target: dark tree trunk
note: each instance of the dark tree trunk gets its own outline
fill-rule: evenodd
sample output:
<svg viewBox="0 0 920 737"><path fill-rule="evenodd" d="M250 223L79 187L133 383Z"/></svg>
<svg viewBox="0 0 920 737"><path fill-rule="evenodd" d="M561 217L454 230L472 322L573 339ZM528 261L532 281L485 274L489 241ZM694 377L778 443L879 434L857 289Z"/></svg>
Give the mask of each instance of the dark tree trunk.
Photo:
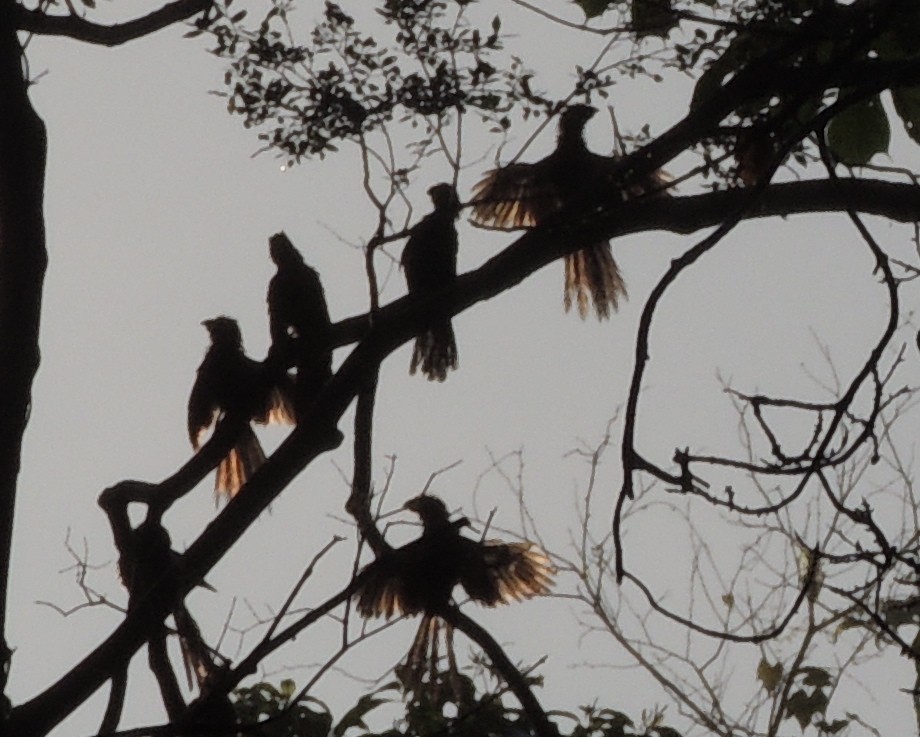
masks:
<svg viewBox="0 0 920 737"><path fill-rule="evenodd" d="M38 340L42 291L47 262L43 216L43 190L46 155L45 126L30 104L22 57L22 50L14 24L14 0L0 0L0 93L3 97L0 112L0 570L0 660L3 666L0 682L4 688L9 667L10 647L6 640L7 594L13 520L23 437L31 405L31 387L40 359Z"/></svg>

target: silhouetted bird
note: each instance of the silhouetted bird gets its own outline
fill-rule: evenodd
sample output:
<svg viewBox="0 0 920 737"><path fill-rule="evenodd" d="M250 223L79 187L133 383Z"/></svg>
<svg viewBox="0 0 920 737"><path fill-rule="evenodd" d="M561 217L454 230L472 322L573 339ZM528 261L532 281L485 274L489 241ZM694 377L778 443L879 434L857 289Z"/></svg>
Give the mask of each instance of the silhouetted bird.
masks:
<svg viewBox="0 0 920 737"><path fill-rule="evenodd" d="M317 272L306 264L285 233L279 232L269 239L271 257L278 270L269 283L267 298L272 342L271 356L282 364L285 370L293 366L297 369L296 390L299 408L308 405L332 374L332 351L330 345L330 332L331 322L323 288Z"/></svg>
<svg viewBox="0 0 920 737"><path fill-rule="evenodd" d="M492 170L473 189L472 221L478 224L508 229L537 226L564 208L585 203L604 201L605 190L614 186L612 179L618 160L617 156L603 156L589 151L584 140L584 127L597 110L589 105L577 104L566 108L560 115L556 149L547 157L534 163L514 163ZM626 286L607 241L599 241L565 256L565 280L564 303L567 312L575 302L581 317L585 318L592 300L599 319L609 317L610 311L618 308L620 299L627 297ZM654 194L663 194L667 179L661 172L655 172L644 180L617 191L615 197L624 199Z"/></svg>
<svg viewBox="0 0 920 737"><path fill-rule="evenodd" d="M389 618L395 614L437 614L447 606L454 588L459 584L473 600L490 607L549 593L553 569L547 557L529 543L480 542L462 536L459 531L470 524L465 516L451 522L444 502L435 496L423 495L407 501L405 508L414 512L421 518L423 529L421 537L403 546L383 553L359 574L361 582L358 592L357 609L364 616Z"/></svg>
<svg viewBox="0 0 920 737"><path fill-rule="evenodd" d="M470 524L465 516L451 522L446 506L439 498L424 494L407 502L405 507L419 515L423 526L422 536L406 545L383 553L358 575L357 609L364 617L423 614L404 668L405 681L416 692L423 687L427 675L428 685L434 688L440 680L438 634L443 629L445 633L445 652L448 662L447 682L456 683L455 660L453 653L452 627L438 617L449 604L453 589L459 584L473 600L490 607L549 593L553 569L547 557L528 543L480 542L463 537L459 531ZM459 697L462 689L454 688Z"/></svg>
<svg viewBox="0 0 920 737"><path fill-rule="evenodd" d="M428 191L435 208L412 228L401 258L410 295L429 294L447 286L456 278L457 270L458 238L455 222L460 212L460 201L453 186L442 183L431 187ZM410 374L414 374L419 367L430 380L445 381L448 370L458 367L458 352L450 318L443 318L433 323L417 336L410 365Z"/></svg>
<svg viewBox="0 0 920 737"><path fill-rule="evenodd" d="M173 577L181 577L180 555L172 549L169 534L158 520L148 519L132 530L125 515L122 535L116 530L116 537L121 553L118 564L121 580L129 592L129 611L141 607L151 610L149 596L156 586ZM198 626L182 600L176 600L169 605L174 621L189 687L196 683L200 688L216 667L212 651L205 643ZM201 580L200 585L210 590L215 590L206 582ZM165 627L161 633L165 644Z"/></svg>
<svg viewBox="0 0 920 737"><path fill-rule="evenodd" d="M188 431L193 448L198 451L203 436L214 423L223 417L234 416L262 424L271 423L294 424L295 412L291 397L292 388L286 374L279 376L265 365L246 356L243 349L241 333L236 320L222 316L203 322L211 337L211 344L198 370L188 403ZM217 468L215 490L218 495L234 496L266 458L261 446L248 421L235 445Z"/></svg>

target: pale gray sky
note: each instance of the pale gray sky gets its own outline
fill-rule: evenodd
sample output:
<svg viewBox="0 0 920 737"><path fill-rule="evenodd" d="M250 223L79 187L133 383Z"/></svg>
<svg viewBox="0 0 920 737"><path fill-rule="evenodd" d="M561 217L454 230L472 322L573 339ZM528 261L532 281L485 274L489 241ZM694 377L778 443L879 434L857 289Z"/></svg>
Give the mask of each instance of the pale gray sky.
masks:
<svg viewBox="0 0 920 737"><path fill-rule="evenodd" d="M16 648L11 682L14 701L25 699L77 661L118 622L118 614L99 607L63 618L38 600L66 607L81 600L69 574L65 538L103 568L91 571L90 584L122 604L111 535L95 499L103 489L124 478L160 481L190 457L184 419L187 396L208 340L200 320L225 313L239 319L249 353L260 358L268 346L265 288L273 270L267 251L267 236L283 228L322 276L334 320L364 311L367 298L359 243L370 236L375 215L359 190L358 161L353 150L283 172L271 153L253 157L260 144L208 91L220 87L224 67L195 40L183 40L181 26L113 50L36 37L29 48L35 105L49 127L47 218L50 264L45 293L41 364L26 444L14 546L10 643ZM583 321L562 311L562 265L553 263L521 286L456 318L461 367L441 386L407 374L410 348L403 347L383 367L376 413L375 468L380 485L389 455L397 457L391 508L418 492L432 471L462 461L433 485L450 506L485 515L496 506L500 525L517 526L515 500L495 473L484 478L474 506L473 489L494 455L524 448L524 482L538 523L551 546L564 550L577 523L574 502L588 475L585 463L564 455L582 440L594 445L626 397L637 321L645 298L672 258L697 239L655 233L617 241L615 251L629 284L631 299L610 322ZM738 427L715 374L719 370L740 389L826 400L801 367L828 376L811 330L825 341L842 376L859 366L885 314L885 292L871 275L872 260L842 216L745 224L674 286L654 327L639 431L646 454L666 466L676 446L733 453ZM234 624L241 627L279 605L304 566L334 533L351 533L341 519L351 464L349 415L340 428L348 437L341 448L310 466L208 578L219 593L196 592L190 602L208 637L215 638L235 598ZM594 700L633 714L666 700L645 676L625 671L569 670L578 662L628 662L612 639L581 639L567 601L557 599L473 614L492 628L513 659L531 663L548 650L544 706L567 709ZM545 85L561 96L572 80L559 58L588 64L602 41L555 28L535 16L511 10L505 27L533 67L555 70ZM630 530L627 553L658 592L678 584L684 545L650 507ZM611 98L622 129L661 131L678 117L690 86L636 84L615 87ZM413 634L410 622L353 652L342 667L375 678L402 655ZM215 513L210 477L166 518L176 548L183 549ZM317 664L336 644L328 626L323 634L308 632L268 665L273 668ZM309 606L344 584L353 538L325 563L299 600ZM475 267L513 239L461 227L460 267ZM600 467L596 530L604 531L621 478L613 448ZM89 735L99 723L99 694L56 734ZM359 697L361 686L321 682L315 693L340 711ZM156 707L135 691L124 727L163 719ZM418 213L427 211L426 188L445 174L433 165L411 190ZM885 245L909 256L906 229L875 225ZM910 719L909 699L885 692L874 708ZM588 130L596 149L609 148L610 126L599 115ZM886 683L909 686L911 673L904 663L893 663ZM488 167L486 161L463 172L461 197ZM493 141L481 135L469 139L468 161L475 160ZM533 158L551 149L554 134L548 128L529 151ZM386 301L404 293L403 276L395 273L383 295ZM300 1L298 14L306 22L322 3ZM262 434L268 447L284 436L274 429ZM915 355L904 380L918 380ZM291 673L300 684L313 672L302 668Z"/></svg>

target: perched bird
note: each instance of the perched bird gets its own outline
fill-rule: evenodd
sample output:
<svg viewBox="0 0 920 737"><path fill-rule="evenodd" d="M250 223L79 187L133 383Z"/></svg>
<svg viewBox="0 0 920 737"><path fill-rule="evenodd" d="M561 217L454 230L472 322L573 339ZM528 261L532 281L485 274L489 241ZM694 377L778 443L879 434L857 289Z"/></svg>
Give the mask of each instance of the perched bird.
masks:
<svg viewBox="0 0 920 737"><path fill-rule="evenodd" d="M459 584L470 598L489 607L548 593L552 582L553 569L546 555L528 543L480 542L463 537L460 530L470 524L465 516L451 522L446 505L439 499L427 494L407 501L405 508L419 515L424 529L420 537L404 546L384 552L358 574L356 593L358 612L366 617L423 614L402 671L404 682L417 693L427 684L435 688L441 679L438 661L442 650L438 643L439 634L443 629L448 665L447 680L460 697L453 646L453 628L438 616L446 610L454 588Z"/></svg>
<svg viewBox="0 0 920 737"><path fill-rule="evenodd" d="M332 374L332 352L330 344L330 332L331 322L323 288L317 272L306 264L285 233L279 232L269 239L271 258L278 270L269 283L267 298L272 347L269 355L286 370L294 366L297 370L296 391L299 408L308 405Z"/></svg>
<svg viewBox="0 0 920 737"><path fill-rule="evenodd" d="M447 286L456 278L457 270L458 238L455 222L459 214L461 205L456 191L452 185L440 183L427 190L435 208L412 228L401 258L410 295L429 294ZM442 318L433 323L417 336L410 365L410 374L414 374L419 367L429 380L445 381L448 370L458 368L458 352L450 318Z"/></svg>
<svg viewBox="0 0 920 737"><path fill-rule="evenodd" d="M453 589L459 584L473 600L490 607L549 593L553 570L548 558L529 543L480 542L461 536L461 529L471 524L465 516L452 521L442 499L428 495L422 495L408 501L404 507L420 516L423 528L422 535L406 545L383 553L359 574L357 609L365 617L391 617L395 614L436 614L448 605Z"/></svg>
<svg viewBox="0 0 920 737"><path fill-rule="evenodd" d="M545 158L533 163L514 163L492 170L473 188L472 221L477 224L506 229L535 227L564 208L602 200L606 189L612 188L618 157L595 154L588 149L584 139L584 128L597 109L583 104L575 104L566 108L560 115L556 149ZM575 302L582 319L586 316L591 300L599 319L608 317L627 296L626 286L607 241L599 241L565 256L565 279L564 304L567 312ZM662 172L655 172L644 180L614 192L621 199L663 194L668 179Z"/></svg>
<svg viewBox="0 0 920 737"><path fill-rule="evenodd" d="M149 592L165 579L183 576L180 564L181 556L172 549L169 534L158 520L148 519L132 530L125 513L121 530L116 530L116 539L120 552L118 567L121 580L129 592L129 611L141 607L150 608ZM182 600L176 600L170 605L189 687L196 683L200 688L216 669L213 651L207 645L196 622ZM166 627L161 627L157 634L165 648ZM214 590L206 581L200 581L199 585L210 590ZM148 646L156 647L152 640ZM165 663L165 649L163 655Z"/></svg>
<svg viewBox="0 0 920 737"><path fill-rule="evenodd" d="M188 402L188 432L193 448L198 450L206 433L219 419L229 416L241 417L261 424L274 423L294 424L295 416L291 386L286 374L280 375L245 355L238 323L228 316L202 321L210 335L211 343L199 368ZM235 445L218 466L215 487L218 496L234 496L266 458L261 446L248 421Z"/></svg>

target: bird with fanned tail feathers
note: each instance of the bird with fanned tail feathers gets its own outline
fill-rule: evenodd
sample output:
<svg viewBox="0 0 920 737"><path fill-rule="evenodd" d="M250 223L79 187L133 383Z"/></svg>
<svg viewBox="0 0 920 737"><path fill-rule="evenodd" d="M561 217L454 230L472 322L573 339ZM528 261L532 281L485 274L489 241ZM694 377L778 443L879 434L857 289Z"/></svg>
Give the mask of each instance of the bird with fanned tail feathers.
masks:
<svg viewBox="0 0 920 737"><path fill-rule="evenodd" d="M218 497L233 497L265 460L264 452L249 422L295 424L295 411L292 396L293 388L288 377L245 355L239 324L233 319L222 315L202 322L212 341L199 368L188 402L188 432L193 449L198 450L207 431L222 418L232 416L247 420L233 447L217 468L215 491Z"/></svg>
<svg viewBox="0 0 920 737"><path fill-rule="evenodd" d="M613 192L613 201L666 194L668 177L659 170L638 181L617 189L614 183L619 157L598 155L589 150L584 139L584 128L597 109L588 105L574 104L564 109L560 115L556 149L551 154L535 163L513 163L491 170L473 189L471 220L476 224L503 229L531 228L541 224L559 211L588 202L604 202L607 188ZM627 296L626 285L607 240L585 244L582 248L565 256L564 306L567 311L575 304L581 317L585 319L592 301L598 319L607 318Z"/></svg>
<svg viewBox="0 0 920 737"><path fill-rule="evenodd" d="M358 612L366 617L384 617L388 619L395 615L423 615L407 659L408 668L420 683L424 673L435 670L438 651L437 634L442 627L446 629L447 655L452 663L452 629L437 616L449 605L454 588L459 585L472 600L489 607L523 600L549 593L555 569L546 555L530 543L510 543L472 540L461 535L461 530L471 524L465 516L452 521L443 500L430 495L422 495L407 501L405 508L416 513L422 521L422 535L408 544L382 553L358 574L356 594Z"/></svg>

